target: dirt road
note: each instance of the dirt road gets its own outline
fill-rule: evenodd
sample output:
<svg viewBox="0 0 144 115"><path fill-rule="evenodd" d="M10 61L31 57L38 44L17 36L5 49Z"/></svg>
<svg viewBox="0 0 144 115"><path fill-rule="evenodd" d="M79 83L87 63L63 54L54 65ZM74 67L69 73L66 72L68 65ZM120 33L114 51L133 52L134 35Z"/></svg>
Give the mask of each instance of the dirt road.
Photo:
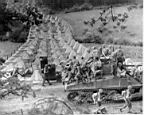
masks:
<svg viewBox="0 0 144 115"><path fill-rule="evenodd" d="M21 112L19 111L22 109L24 111L31 108L34 102L41 98L48 97L49 95L53 95L59 97L60 97L66 100L67 92L64 92L64 89L62 84L58 83L53 83L53 85L52 86L48 86L48 85L44 87L40 86L36 86L32 87L36 90L37 97L35 98L34 98L31 96L23 101L22 101L20 97L18 97L11 95L2 100L0 100L0 115L15 115L17 114L12 114L12 112L17 111ZM103 106L107 109L109 114L111 113L120 114L119 108L123 106L124 103L119 103L121 104L104 104ZM71 108L76 108L76 110L81 111L86 111L90 110L92 113L97 110L97 105L83 105L77 106L79 105L69 104L73 107ZM133 113L138 113L140 114L142 110L142 102L133 102L133 110L132 108ZM123 112L122 111L123 115L125 113L127 113L127 109ZM27 113L25 112L22 114L27 115ZM11 111L11 114L7 114L10 113Z"/></svg>

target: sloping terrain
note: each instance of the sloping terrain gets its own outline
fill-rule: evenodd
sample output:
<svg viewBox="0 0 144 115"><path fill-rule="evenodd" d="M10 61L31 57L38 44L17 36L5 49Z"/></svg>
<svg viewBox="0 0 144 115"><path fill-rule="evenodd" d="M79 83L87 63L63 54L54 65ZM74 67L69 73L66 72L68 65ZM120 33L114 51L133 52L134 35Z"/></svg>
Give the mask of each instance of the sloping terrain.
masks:
<svg viewBox="0 0 144 115"><path fill-rule="evenodd" d="M21 43L15 43L7 41L8 42L0 42L0 57L2 57L6 58L8 55L8 57L13 53L15 53L13 52L17 50L20 45L21 47Z"/></svg>
<svg viewBox="0 0 144 115"><path fill-rule="evenodd" d="M137 42L142 42L142 21L143 9L138 5L130 11L129 12L127 8L130 6L116 7L114 7L113 10L114 15L116 15L120 13L123 14L125 11L128 15L128 19L120 26L124 26L127 28L120 30L120 27L115 28L114 26L116 26L116 23L113 23L112 21L105 26L105 31L103 35L102 36L105 40L109 38L112 38L116 40L118 39L122 40L125 39L136 43ZM102 23L99 21L92 27L83 23L85 20L88 21L90 21L92 17L93 18L97 19L100 15L100 11L102 10L97 9L89 11L76 12L64 14L62 14L59 16L63 18L70 23L74 30L74 34L79 37L80 36L82 36L85 29L91 30L96 32L99 35L97 36L101 36L97 31L97 29Z"/></svg>

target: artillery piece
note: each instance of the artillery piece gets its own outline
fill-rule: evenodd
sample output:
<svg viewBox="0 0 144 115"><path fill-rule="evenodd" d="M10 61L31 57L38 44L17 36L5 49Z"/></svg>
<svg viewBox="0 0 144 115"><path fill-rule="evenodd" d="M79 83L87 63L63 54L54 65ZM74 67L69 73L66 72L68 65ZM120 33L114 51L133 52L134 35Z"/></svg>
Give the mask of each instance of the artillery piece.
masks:
<svg viewBox="0 0 144 115"><path fill-rule="evenodd" d="M103 63L102 71L103 69L103 75L102 79L93 80L93 81L86 83L78 83L80 84L74 83L68 84L67 87L66 91L70 93L67 96L68 100L69 100L78 104L87 103L92 103L92 96L93 92L99 91L98 90L98 89L102 89L104 90L103 97L103 103L111 102L109 103L118 102L122 102L123 100L122 95L121 97L121 92L126 89L128 85L132 85L133 89L132 98L132 100L142 100L142 83L138 81L132 77L131 76L129 80L126 78L122 78L114 77L111 72L111 63L107 63L108 61L110 59L106 59L104 60L102 59L101 61L107 62L105 63ZM123 65L127 67L131 66L135 66L133 65ZM141 66L143 65L138 65Z"/></svg>

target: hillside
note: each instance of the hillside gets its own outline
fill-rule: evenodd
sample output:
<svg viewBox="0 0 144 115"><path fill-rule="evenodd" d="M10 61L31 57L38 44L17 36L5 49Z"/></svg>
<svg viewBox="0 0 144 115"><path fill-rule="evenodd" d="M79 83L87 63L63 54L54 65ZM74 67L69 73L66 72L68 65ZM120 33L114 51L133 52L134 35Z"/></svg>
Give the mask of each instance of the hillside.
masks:
<svg viewBox="0 0 144 115"><path fill-rule="evenodd" d="M74 34L78 37L75 37L78 39L82 37L85 30L92 31L93 31L98 34L97 35L102 37L104 40L111 39L111 38L115 40L125 40L130 41L136 43L142 43L142 17L143 11L142 7L138 6L130 11L129 12L127 8L130 6L125 6L121 7L117 7L113 8L114 15L121 13L122 13L126 12L128 15L128 19L120 26L125 26L126 28L121 30L120 27L114 28L115 25L116 27L116 23L112 22L112 21L108 23L105 27L105 32L102 34L101 34L97 31L98 27L102 24L99 20L93 27L88 26L90 25L85 25L84 22L86 20L91 20L91 18L95 18L96 20L100 15L100 11L102 11L98 9L87 11L77 12L62 14L58 15L63 18L70 23L74 30Z"/></svg>
<svg viewBox="0 0 144 115"><path fill-rule="evenodd" d="M0 42L0 57L3 57L5 59L8 57L6 56L10 57L12 53L13 54L22 44L20 43L15 43L7 41L5 42Z"/></svg>

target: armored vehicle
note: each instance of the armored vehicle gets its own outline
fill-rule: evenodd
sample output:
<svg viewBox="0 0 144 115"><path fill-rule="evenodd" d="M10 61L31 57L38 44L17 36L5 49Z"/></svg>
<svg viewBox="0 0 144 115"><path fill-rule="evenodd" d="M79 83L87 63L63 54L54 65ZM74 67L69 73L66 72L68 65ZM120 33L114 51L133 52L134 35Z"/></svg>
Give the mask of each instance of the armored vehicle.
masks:
<svg viewBox="0 0 144 115"><path fill-rule="evenodd" d="M111 102L122 102L123 100L122 95L121 97L121 92L126 89L128 85L132 85L133 89L132 94L132 100L142 100L142 83L138 81L132 77L131 76L129 80L126 78L122 78L114 77L111 73L111 63L104 63L102 69L103 71L103 75L102 79L94 80L90 82L86 83L71 83L67 85L67 87L66 91L69 92L68 97L67 95L68 100L75 102L79 104L86 103L92 103L92 95L93 93L98 91L98 89L103 89L104 91L102 95L103 101L104 103ZM127 66L128 68L128 65L124 65Z"/></svg>

